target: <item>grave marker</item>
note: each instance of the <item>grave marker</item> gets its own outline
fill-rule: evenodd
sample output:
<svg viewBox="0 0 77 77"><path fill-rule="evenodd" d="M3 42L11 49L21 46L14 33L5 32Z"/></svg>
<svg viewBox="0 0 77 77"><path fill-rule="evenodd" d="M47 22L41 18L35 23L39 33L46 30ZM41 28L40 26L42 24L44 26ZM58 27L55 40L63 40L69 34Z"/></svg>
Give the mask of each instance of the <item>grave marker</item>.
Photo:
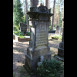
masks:
<svg viewBox="0 0 77 77"><path fill-rule="evenodd" d="M59 45L58 52L58 56L64 57L64 26L63 28L63 32L62 37L62 41ZM63 20L64 22L64 19Z"/></svg>
<svg viewBox="0 0 77 77"><path fill-rule="evenodd" d="M51 14L49 9L45 6L42 5L38 7L32 7L30 8L30 12L26 13L30 16L31 19L30 19L32 22L32 28L30 30L31 34L30 39L31 37L31 41L29 43L29 47L27 49L27 54L25 56L25 65L26 69L28 69L32 71L30 72L35 72L36 71L38 62L41 62L43 60L40 60L40 57L43 57L43 59L47 60L45 59L50 60L51 59L51 55L49 46L47 45L49 45L48 42L48 31L50 16L54 15L52 14Z"/></svg>
<svg viewBox="0 0 77 77"><path fill-rule="evenodd" d="M20 23L19 28L21 32L25 35L26 35L27 27L27 25L23 23Z"/></svg>

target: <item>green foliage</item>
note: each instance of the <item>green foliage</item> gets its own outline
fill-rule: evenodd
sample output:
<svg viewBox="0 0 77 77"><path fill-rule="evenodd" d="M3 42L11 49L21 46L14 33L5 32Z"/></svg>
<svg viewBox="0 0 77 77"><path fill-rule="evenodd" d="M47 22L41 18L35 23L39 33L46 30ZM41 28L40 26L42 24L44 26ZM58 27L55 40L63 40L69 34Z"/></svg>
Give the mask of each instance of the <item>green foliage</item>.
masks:
<svg viewBox="0 0 77 77"><path fill-rule="evenodd" d="M19 71L20 75L20 77L30 77L30 76L27 72L24 67L20 67L18 71Z"/></svg>
<svg viewBox="0 0 77 77"><path fill-rule="evenodd" d="M39 73L41 77L60 77L60 75L63 71L64 68L63 67L61 62L53 59L49 61L45 60L47 61L43 61L43 62L37 69L37 73Z"/></svg>
<svg viewBox="0 0 77 77"><path fill-rule="evenodd" d="M51 38L53 39L57 39L58 41L58 39L62 40L62 36L60 35L56 35L56 34Z"/></svg>
<svg viewBox="0 0 77 77"><path fill-rule="evenodd" d="M13 30L14 31L19 31L19 26L18 25L14 25Z"/></svg>
<svg viewBox="0 0 77 77"><path fill-rule="evenodd" d="M51 31L51 26L49 26L49 31Z"/></svg>
<svg viewBox="0 0 77 77"><path fill-rule="evenodd" d="M54 24L53 29L54 30L56 30L56 26ZM51 24L49 27L49 31L51 31Z"/></svg>
<svg viewBox="0 0 77 77"><path fill-rule="evenodd" d="M20 0L15 0L15 2L13 6L13 23L14 25L18 25L19 23L23 21L23 16L22 7L21 9L22 4L21 4Z"/></svg>
<svg viewBox="0 0 77 77"><path fill-rule="evenodd" d="M28 32L26 34L27 36L31 36L29 35L32 33Z"/></svg>
<svg viewBox="0 0 77 77"><path fill-rule="evenodd" d="M26 23L26 18L24 14L23 19L23 21L21 22Z"/></svg>
<svg viewBox="0 0 77 77"><path fill-rule="evenodd" d="M56 25L54 25L53 28L53 30L56 30Z"/></svg>
<svg viewBox="0 0 77 77"><path fill-rule="evenodd" d="M22 33L23 32L17 31L12 32L18 36L24 36L24 34Z"/></svg>
<svg viewBox="0 0 77 77"><path fill-rule="evenodd" d="M27 38L24 36L18 36L21 38Z"/></svg>

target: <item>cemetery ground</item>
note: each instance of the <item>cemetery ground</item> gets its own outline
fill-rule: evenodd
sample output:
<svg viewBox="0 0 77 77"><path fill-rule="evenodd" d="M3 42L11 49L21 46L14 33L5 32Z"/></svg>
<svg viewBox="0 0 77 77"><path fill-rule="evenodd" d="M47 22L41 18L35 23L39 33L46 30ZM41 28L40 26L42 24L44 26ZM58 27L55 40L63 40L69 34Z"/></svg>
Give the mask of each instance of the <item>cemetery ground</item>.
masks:
<svg viewBox="0 0 77 77"><path fill-rule="evenodd" d="M25 42L16 42L14 39L13 42L13 77L30 77L30 76L27 72L23 67L25 60L25 54L29 45L29 41ZM51 57L52 55L52 59L54 55L58 53L59 42L60 44L61 40L55 40L49 39L49 42L50 50L52 54ZM63 77L63 76L62 75L62 77Z"/></svg>

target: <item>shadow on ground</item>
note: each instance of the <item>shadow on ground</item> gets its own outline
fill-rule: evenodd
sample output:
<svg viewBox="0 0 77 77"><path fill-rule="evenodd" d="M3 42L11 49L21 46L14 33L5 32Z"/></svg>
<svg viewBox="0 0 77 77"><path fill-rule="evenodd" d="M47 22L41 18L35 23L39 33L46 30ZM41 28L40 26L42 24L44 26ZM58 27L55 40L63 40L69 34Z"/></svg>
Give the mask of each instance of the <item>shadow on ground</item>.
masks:
<svg viewBox="0 0 77 77"><path fill-rule="evenodd" d="M13 77L30 77L26 71L23 66L25 62L25 54L27 50L28 45L29 47L29 42L13 42ZM59 40L49 40L50 51L52 52L52 56L54 56L56 53L57 55L59 43L62 41Z"/></svg>

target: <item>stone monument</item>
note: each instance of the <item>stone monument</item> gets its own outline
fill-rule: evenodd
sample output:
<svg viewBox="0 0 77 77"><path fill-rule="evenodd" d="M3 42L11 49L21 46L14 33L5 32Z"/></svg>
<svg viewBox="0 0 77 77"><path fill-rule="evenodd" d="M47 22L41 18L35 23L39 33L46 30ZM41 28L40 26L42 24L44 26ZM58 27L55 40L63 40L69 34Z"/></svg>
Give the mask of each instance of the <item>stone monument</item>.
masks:
<svg viewBox="0 0 77 77"><path fill-rule="evenodd" d="M30 37L31 41L29 41L29 47L27 48L27 52L25 56L25 65L24 65L26 69L30 70L31 72L35 72L37 68L39 61L41 64L41 61L45 60L43 59L47 60L45 59L50 60L51 59L51 55L49 46L47 45L49 45L48 42L48 28L49 24L50 16L54 15L50 13L50 10L45 6L41 5L38 7L32 7L30 8L30 12L26 13L30 16L30 20L32 23L32 28L30 29L31 35Z"/></svg>
<svg viewBox="0 0 77 77"><path fill-rule="evenodd" d="M56 30L56 34L60 34L60 28L57 24Z"/></svg>
<svg viewBox="0 0 77 77"><path fill-rule="evenodd" d="M27 27L27 25L23 23L20 23L19 28L20 31L25 35L26 35Z"/></svg>
<svg viewBox="0 0 77 77"><path fill-rule="evenodd" d="M63 32L62 37L62 41L59 45L58 52L58 56L63 57L64 57L64 26L63 28ZM64 22L64 19L63 20Z"/></svg>

